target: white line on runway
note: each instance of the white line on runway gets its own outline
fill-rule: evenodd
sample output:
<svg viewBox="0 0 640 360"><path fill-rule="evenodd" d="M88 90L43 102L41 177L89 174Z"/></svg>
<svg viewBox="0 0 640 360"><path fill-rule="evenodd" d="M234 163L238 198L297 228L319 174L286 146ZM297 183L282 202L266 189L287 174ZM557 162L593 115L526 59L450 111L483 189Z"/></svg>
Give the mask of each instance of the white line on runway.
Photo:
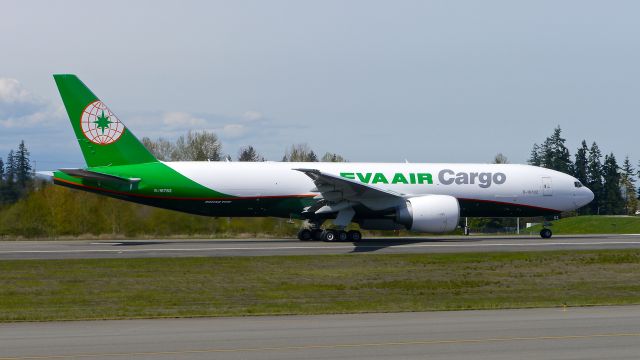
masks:
<svg viewBox="0 0 640 360"><path fill-rule="evenodd" d="M402 248L448 247L530 247L577 246L622 245L640 245L640 241L621 241L615 242L603 241L601 242L555 242L533 243L500 243L444 244L440 243L436 244L410 244L388 245L346 245L342 246L338 245L322 246L292 246L270 247L218 247L196 248L157 248L135 249L108 249L56 250L18 250L0 251L0 254L28 254L51 253L125 253L148 252L186 252L209 251L244 251L248 250L271 251L283 250L326 249L330 250L343 249L378 249L387 248L391 249Z"/></svg>

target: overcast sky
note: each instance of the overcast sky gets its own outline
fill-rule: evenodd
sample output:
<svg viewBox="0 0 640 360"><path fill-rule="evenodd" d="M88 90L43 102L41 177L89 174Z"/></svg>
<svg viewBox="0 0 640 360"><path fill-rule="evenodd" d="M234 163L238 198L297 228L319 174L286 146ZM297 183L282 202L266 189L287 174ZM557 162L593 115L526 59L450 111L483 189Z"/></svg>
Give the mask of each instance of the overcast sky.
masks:
<svg viewBox="0 0 640 360"><path fill-rule="evenodd" d="M636 164L640 157L640 1L326 1L172 1L0 1L0 8L0 157L24 138L39 169L83 165L82 158L51 75L55 73L76 73L119 117L138 136L174 138L190 129L213 129L223 141L224 151L236 157L239 146L251 144L268 159L279 160L290 143L307 143L318 153L337 152L351 161L488 162L500 151L515 163L526 162L533 142L541 142L559 124L573 155L580 140L597 141L604 152L614 152L620 159L629 154Z"/></svg>

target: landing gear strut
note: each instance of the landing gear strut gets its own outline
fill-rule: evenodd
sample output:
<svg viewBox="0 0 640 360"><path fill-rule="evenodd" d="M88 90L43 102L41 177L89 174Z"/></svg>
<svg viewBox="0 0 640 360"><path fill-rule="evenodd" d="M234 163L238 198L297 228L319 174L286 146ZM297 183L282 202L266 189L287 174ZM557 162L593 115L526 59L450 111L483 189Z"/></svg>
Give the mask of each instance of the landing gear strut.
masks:
<svg viewBox="0 0 640 360"><path fill-rule="evenodd" d="M312 235L312 239L315 241L320 241L322 240L323 230L319 228L317 228L311 230Z"/></svg>
<svg viewBox="0 0 640 360"><path fill-rule="evenodd" d="M307 221L309 228L302 229L298 233L298 239L302 241L308 241L310 240L330 242L338 241L343 242L347 241L356 242L362 240L362 234L356 230L345 231L344 229L350 224L356 212L349 206L347 207L341 207L333 221L335 229L328 229L322 230L321 227L325 220L321 218L312 218Z"/></svg>

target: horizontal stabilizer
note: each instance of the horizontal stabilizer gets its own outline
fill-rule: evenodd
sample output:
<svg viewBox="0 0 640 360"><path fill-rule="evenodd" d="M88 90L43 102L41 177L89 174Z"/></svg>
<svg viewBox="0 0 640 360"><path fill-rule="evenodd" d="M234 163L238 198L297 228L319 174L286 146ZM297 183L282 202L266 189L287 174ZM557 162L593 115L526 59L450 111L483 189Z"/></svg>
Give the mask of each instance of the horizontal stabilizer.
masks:
<svg viewBox="0 0 640 360"><path fill-rule="evenodd" d="M71 176L90 180L99 181L103 181L121 184L129 185L136 184L142 180L139 178L128 178L116 176L88 170L84 169L59 169L59 171Z"/></svg>

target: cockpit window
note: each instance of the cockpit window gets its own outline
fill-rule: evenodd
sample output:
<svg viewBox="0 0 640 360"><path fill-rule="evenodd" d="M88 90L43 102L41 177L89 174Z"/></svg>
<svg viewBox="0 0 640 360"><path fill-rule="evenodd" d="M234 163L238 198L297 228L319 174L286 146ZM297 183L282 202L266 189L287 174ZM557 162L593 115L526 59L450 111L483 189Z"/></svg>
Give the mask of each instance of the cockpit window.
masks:
<svg viewBox="0 0 640 360"><path fill-rule="evenodd" d="M575 183L574 181L574 185L576 188L580 188L584 186L583 185L581 182L577 181Z"/></svg>

